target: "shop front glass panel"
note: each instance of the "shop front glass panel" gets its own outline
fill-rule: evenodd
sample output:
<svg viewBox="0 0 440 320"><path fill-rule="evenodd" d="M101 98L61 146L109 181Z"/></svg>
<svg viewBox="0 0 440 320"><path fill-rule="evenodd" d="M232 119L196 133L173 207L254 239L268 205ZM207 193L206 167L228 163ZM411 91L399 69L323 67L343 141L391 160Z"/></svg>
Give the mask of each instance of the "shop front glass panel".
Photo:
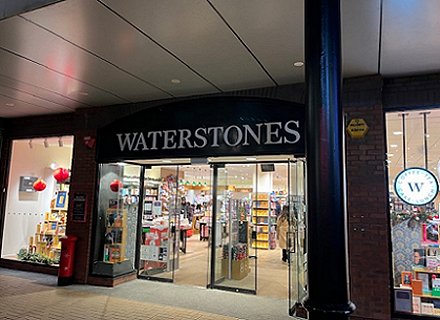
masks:
<svg viewBox="0 0 440 320"><path fill-rule="evenodd" d="M73 146L73 136L68 136L58 137L35 138L28 140L13 140L7 190L1 254L1 258L50 265L58 265L61 246L59 239L65 235L67 220L67 212L69 197L70 174Z"/></svg>
<svg viewBox="0 0 440 320"><path fill-rule="evenodd" d="M134 270L138 213L140 182L140 166L121 163L113 163L111 164L101 164L99 168L99 192L97 204L97 219L95 233L95 244L94 248L93 273L97 275L114 276L130 272Z"/></svg>
<svg viewBox="0 0 440 320"><path fill-rule="evenodd" d="M179 166L154 166L150 169L146 169L144 177L144 197L143 201L141 235L139 271L139 276L143 278L170 281L174 281L174 272L179 269L179 259L181 216L182 204L179 198L179 191L178 187L179 179Z"/></svg>
<svg viewBox="0 0 440 320"><path fill-rule="evenodd" d="M303 161L298 160L289 163L289 216L289 233L288 237L289 241L289 308L290 314L302 318L307 318L307 313L301 303L307 295L307 261L306 238L306 217L305 194L305 165Z"/></svg>
<svg viewBox="0 0 440 320"><path fill-rule="evenodd" d="M218 168L217 177L213 177L217 180L217 197L215 229L216 227L215 237L210 240L215 242L215 276L214 287L231 290L250 292L256 293L256 271L257 247L252 239L251 210L252 197L258 198L257 192L254 192L254 186L256 166L248 164L244 165L227 164L223 167Z"/></svg>
<svg viewBox="0 0 440 320"><path fill-rule="evenodd" d="M439 172L440 146L440 110L434 110L388 113L386 117L387 139L387 157L390 220L393 256L394 300L395 311L399 312L422 315L440 316L440 261L439 240L439 197L430 202L422 205L412 205L405 202L398 196L394 186L396 179L401 172L408 168L415 167L426 169L438 179ZM419 180L407 183L409 192L416 197L424 193L430 185Z"/></svg>

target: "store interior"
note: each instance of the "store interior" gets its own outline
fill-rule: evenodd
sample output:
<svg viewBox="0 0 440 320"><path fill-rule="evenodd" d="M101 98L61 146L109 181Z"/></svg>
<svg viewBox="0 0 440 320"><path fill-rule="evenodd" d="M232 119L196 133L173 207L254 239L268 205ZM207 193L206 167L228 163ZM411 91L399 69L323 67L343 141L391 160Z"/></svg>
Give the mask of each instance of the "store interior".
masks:
<svg viewBox="0 0 440 320"><path fill-rule="evenodd" d="M68 195L70 182L70 171L72 159L73 141L73 136L37 138L13 141L8 181L8 189L6 202L1 253L1 259L19 260L26 262L40 263L50 265L58 265L61 247L60 238L65 235L67 220Z"/></svg>
<svg viewBox="0 0 440 320"><path fill-rule="evenodd" d="M120 264L127 260L138 270L139 278L173 282L178 284L202 287L211 287L283 299L287 299L289 287L297 294L300 273L303 282L305 277L304 270L298 271L298 251L304 256L304 232L297 233L297 219L304 228L302 214L304 210L304 167L302 161L288 162L286 158L272 162L259 162L255 156L249 160L217 164L189 164L179 160L142 161L143 174L136 164L113 164L112 175L119 169L118 175L121 179L120 189L115 193L120 202L136 204L136 212L140 203L138 199L142 196L142 217L137 219L141 225L141 235L137 245L129 226L135 214L130 214L129 206L125 205L123 210L117 205L103 209L107 221L103 259L104 264ZM287 254L287 244L282 244L286 250L284 259L277 233L285 233L284 242L287 243L286 237L291 237L295 248L289 248L292 253ZM282 215L284 207L286 217L283 222L285 229L279 230L277 226L278 217ZM105 177L105 183L101 185L101 194L106 185L113 183L107 173L101 176L101 183ZM137 249L139 262L134 262L136 254L130 252ZM143 175L144 186L139 185L139 175ZM110 201L106 197L103 203Z"/></svg>

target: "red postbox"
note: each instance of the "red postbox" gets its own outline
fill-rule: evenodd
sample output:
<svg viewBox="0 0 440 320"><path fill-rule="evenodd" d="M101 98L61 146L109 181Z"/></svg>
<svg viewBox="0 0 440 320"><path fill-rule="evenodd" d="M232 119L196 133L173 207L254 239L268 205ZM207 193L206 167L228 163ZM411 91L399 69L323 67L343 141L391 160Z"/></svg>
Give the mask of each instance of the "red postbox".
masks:
<svg viewBox="0 0 440 320"><path fill-rule="evenodd" d="M60 239L62 244L61 248L61 252L59 265L58 280L58 286L64 286L68 285L73 284L74 260L75 248L75 244L78 237L70 235Z"/></svg>

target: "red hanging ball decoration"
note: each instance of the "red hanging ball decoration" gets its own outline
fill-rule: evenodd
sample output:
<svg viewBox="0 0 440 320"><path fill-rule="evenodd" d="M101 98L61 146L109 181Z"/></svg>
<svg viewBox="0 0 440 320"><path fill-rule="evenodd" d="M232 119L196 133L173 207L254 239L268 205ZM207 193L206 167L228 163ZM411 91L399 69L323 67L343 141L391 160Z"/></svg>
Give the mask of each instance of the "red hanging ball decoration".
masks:
<svg viewBox="0 0 440 320"><path fill-rule="evenodd" d="M110 184L110 189L114 192L118 192L120 188L124 187L123 186L122 182L120 180L116 179L114 179Z"/></svg>
<svg viewBox="0 0 440 320"><path fill-rule="evenodd" d="M37 192L45 190L46 186L47 186L46 182L42 179L38 179L34 182L33 186L34 190L39 191Z"/></svg>
<svg viewBox="0 0 440 320"><path fill-rule="evenodd" d="M68 179L70 174L69 173L68 169L62 168L57 168L53 173L53 175L54 177L57 182L61 183L67 180Z"/></svg>

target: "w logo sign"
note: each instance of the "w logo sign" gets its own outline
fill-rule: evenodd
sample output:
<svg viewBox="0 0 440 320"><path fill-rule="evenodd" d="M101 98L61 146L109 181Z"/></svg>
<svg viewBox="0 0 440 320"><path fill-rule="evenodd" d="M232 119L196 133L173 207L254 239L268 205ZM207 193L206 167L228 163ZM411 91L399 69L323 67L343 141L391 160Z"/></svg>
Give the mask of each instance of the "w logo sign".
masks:
<svg viewBox="0 0 440 320"><path fill-rule="evenodd" d="M421 192L421 190L424 184L423 182L412 182L414 183L408 182L408 185L411 191L411 192L418 191L416 192Z"/></svg>
<svg viewBox="0 0 440 320"><path fill-rule="evenodd" d="M425 205L433 201L437 196L439 189L437 178L432 173L425 169L421 168L409 168L397 174L394 184L395 191L398 197L404 202L411 205Z"/></svg>

